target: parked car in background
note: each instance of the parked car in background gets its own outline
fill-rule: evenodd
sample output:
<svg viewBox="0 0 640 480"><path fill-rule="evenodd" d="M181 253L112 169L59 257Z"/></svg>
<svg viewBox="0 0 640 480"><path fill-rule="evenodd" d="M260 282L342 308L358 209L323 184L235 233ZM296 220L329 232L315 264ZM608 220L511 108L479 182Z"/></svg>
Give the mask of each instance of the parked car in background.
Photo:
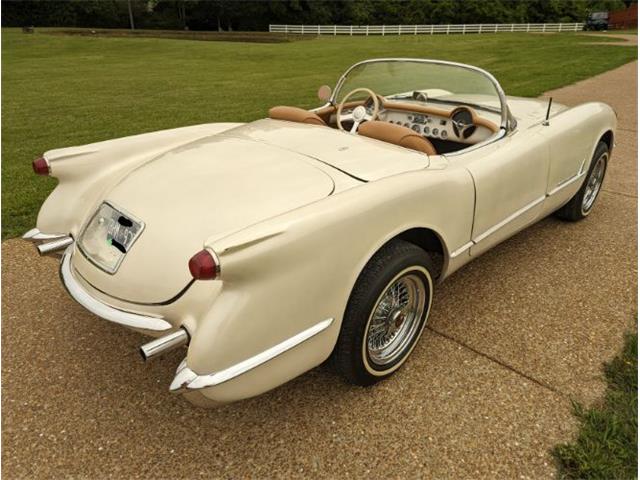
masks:
<svg viewBox="0 0 640 480"><path fill-rule="evenodd" d="M608 29L608 24L609 16L608 12L604 11L605 12L593 12L588 15L584 25L583 30L587 31L591 30L602 31Z"/></svg>
<svg viewBox="0 0 640 480"><path fill-rule="evenodd" d="M189 345L169 389L200 405L214 405L260 395L328 360L348 382L369 386L393 374L406 362L426 326L435 286L474 258L533 223L553 213L566 221L578 221L590 215L601 187L613 147L616 117L609 105L592 101L571 108L539 99L508 97L492 74L474 66L435 60L393 58L362 61L346 70L334 89L322 86L318 96L326 103L312 111L290 106L273 106L268 117L248 123L210 123L49 151L32 163L36 173L57 178L59 183L40 209L36 227L23 237L36 244L41 254L61 254L61 280L71 296L94 315L158 338L140 348L145 359L179 346Z"/></svg>

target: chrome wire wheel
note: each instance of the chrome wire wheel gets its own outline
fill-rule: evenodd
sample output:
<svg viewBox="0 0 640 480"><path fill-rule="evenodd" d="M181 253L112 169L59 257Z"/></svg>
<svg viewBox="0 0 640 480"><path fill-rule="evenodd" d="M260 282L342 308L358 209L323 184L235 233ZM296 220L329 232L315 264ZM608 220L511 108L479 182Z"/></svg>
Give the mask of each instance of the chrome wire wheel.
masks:
<svg viewBox="0 0 640 480"><path fill-rule="evenodd" d="M419 331L425 311L427 300L427 294L424 282L416 273L409 272L393 280L386 288L380 296L372 312L365 339L367 354L374 367L384 367L398 360L405 352Z"/></svg>
<svg viewBox="0 0 640 480"><path fill-rule="evenodd" d="M582 203L582 213L585 215L591 210L603 183L606 167L606 163L608 155L605 153L599 157L587 181Z"/></svg>

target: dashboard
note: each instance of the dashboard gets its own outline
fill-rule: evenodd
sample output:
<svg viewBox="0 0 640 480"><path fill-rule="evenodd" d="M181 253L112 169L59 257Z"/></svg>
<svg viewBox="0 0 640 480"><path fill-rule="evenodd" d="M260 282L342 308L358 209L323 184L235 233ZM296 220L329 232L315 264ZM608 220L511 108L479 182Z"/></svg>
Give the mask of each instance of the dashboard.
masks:
<svg viewBox="0 0 640 480"><path fill-rule="evenodd" d="M446 140L453 136L453 129L450 120L442 118L426 115L401 112L386 111L379 114L380 120L410 128L416 132L424 136Z"/></svg>
<svg viewBox="0 0 640 480"><path fill-rule="evenodd" d="M402 110L396 110L389 107L379 113L379 120L399 125L406 127L427 138L453 141L458 143L473 144L478 143L486 139L497 131L497 126L488 120L477 116L474 111L466 107L457 107L450 112L426 113L419 113Z"/></svg>
<svg viewBox="0 0 640 480"><path fill-rule="evenodd" d="M427 104L423 101L397 101L378 96L379 108L377 120L394 124L408 128L430 140L436 140L454 145L472 145L484 141L499 131L500 114L483 110L482 115L478 114L475 109L465 105L450 106ZM342 115L351 116L358 105L363 105L368 115L373 116L375 108L371 97L364 101L346 102Z"/></svg>
<svg viewBox="0 0 640 480"><path fill-rule="evenodd" d="M450 108L421 103L392 101L383 97L378 97L380 104L377 120L403 126L431 140L438 140L470 145L482 142L499 131L500 115L492 112L483 112L482 116L469 106L461 105ZM371 98L363 103L369 115L374 114L374 107ZM342 113L349 116L355 107L363 102L351 102Z"/></svg>

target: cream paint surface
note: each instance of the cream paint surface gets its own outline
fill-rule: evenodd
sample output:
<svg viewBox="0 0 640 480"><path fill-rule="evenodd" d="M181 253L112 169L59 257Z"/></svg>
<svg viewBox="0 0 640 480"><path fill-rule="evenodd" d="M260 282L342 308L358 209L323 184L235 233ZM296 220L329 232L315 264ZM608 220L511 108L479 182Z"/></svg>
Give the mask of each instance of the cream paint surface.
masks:
<svg viewBox="0 0 640 480"><path fill-rule="evenodd" d="M292 152L234 138L221 137L212 142L190 144L185 151L173 151L131 173L107 194L106 200L116 207L120 207L146 222L145 230L124 260L118 271L113 275L100 271L87 261L76 262L75 267L90 283L114 296L137 302L160 302L171 298L192 279L187 266L188 259L202 249L203 241L211 234L219 235L240 230L252 224L326 197L334 191L335 186L330 176ZM149 282L149 278L165 278L161 285Z"/></svg>
<svg viewBox="0 0 640 480"><path fill-rule="evenodd" d="M577 107L590 114L587 126L576 129L576 110L558 106L548 128L532 120L533 113L543 111L543 102L510 98L520 128L506 138L461 155L428 157L399 147L318 127L262 119L244 126L236 124L201 125L46 153L53 172L61 181L41 210L37 224L42 231L78 234L86 219L105 198L145 220L147 228L115 276L108 277L75 253L72 266L85 277L88 292L121 309L161 314L176 326L185 325L192 337L186 364L197 374L211 374L247 359L328 318L335 318L330 328L270 362L222 385L201 390L199 401L227 402L260 394L320 364L332 351L351 289L368 259L389 239L412 228L428 228L437 233L445 248L444 278L478 254L550 212L550 208L567 200L579 187L564 189L546 200L545 193L557 177L574 168L579 159L571 145L587 143L592 151L600 135L616 126L612 110L603 103ZM189 290L179 302L158 308L132 305L112 297L129 298L139 302L164 300L190 281L186 265L190 256L204 246L218 253L222 267L221 279ZM545 200L467 251L472 241L540 196ZM94 169L96 162L105 163L105 169ZM365 184L349 175L372 181ZM554 150L553 156L546 147L547 140ZM214 156L226 161L209 161Z"/></svg>

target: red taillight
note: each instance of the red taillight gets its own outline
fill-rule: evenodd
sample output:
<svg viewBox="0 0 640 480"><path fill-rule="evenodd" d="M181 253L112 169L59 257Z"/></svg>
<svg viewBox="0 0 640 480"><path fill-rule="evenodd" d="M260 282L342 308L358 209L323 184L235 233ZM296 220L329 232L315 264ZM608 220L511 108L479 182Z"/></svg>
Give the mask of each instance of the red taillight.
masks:
<svg viewBox="0 0 640 480"><path fill-rule="evenodd" d="M189 261L189 269L194 279L199 280L211 280L216 278L218 271L218 266L214 257L208 250L202 250L194 255Z"/></svg>
<svg viewBox="0 0 640 480"><path fill-rule="evenodd" d="M45 175L43 176L49 175L50 171L49 170L49 165L47 161L44 157L41 157L34 160L33 159L32 165L34 172L38 175Z"/></svg>

